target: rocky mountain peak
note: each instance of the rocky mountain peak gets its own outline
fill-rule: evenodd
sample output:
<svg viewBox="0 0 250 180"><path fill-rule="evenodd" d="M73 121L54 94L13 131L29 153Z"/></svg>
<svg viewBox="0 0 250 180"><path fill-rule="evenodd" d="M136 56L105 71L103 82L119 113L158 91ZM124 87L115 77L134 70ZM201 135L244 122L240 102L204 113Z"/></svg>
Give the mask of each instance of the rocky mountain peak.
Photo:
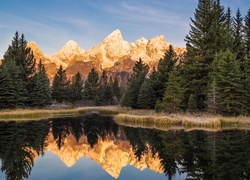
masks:
<svg viewBox="0 0 250 180"><path fill-rule="evenodd" d="M27 47L31 48L33 52L34 53L41 54L39 55L44 55L44 54L39 47L34 41L29 42L27 43Z"/></svg>
<svg viewBox="0 0 250 180"><path fill-rule="evenodd" d="M75 41L71 40L70 40L63 46L61 50L56 53L52 55L52 58L57 59L56 61L61 61L69 65L71 63L74 61L79 60L81 60L83 55L84 55L85 51L81 49ZM66 67L67 67L67 65L63 65Z"/></svg>
<svg viewBox="0 0 250 180"><path fill-rule="evenodd" d="M123 40L121 31L118 29L116 29L116 30L109 34L103 41L104 42L106 42L113 39Z"/></svg>

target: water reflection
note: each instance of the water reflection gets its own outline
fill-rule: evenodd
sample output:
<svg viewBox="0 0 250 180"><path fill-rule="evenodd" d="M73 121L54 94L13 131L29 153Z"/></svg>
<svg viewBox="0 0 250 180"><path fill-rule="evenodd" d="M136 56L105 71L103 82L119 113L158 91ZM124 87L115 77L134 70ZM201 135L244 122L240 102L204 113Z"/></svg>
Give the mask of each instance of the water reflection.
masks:
<svg viewBox="0 0 250 180"><path fill-rule="evenodd" d="M39 155L43 155L48 150L59 156L66 165L71 166L81 157L88 157L94 160L113 177L118 178L120 173L121 169L129 164L141 169L148 168L157 172L164 172L167 179L173 179L180 174L184 174L187 179L250 179L250 131L232 130L213 132L199 130L187 132L183 130L174 130L164 131L152 129L137 128L120 126L110 116L100 116L97 114L90 114L80 117L73 117L50 119L42 121L18 122L0 122L0 149L1 171L6 174L6 179L21 179L28 178L30 174L35 161Z"/></svg>

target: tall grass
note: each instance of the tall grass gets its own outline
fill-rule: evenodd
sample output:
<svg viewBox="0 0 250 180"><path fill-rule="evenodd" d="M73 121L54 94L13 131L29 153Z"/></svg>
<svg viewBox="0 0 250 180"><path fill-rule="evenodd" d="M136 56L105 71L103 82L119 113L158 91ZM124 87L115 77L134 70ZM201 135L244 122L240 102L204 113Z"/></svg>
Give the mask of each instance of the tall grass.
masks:
<svg viewBox="0 0 250 180"><path fill-rule="evenodd" d="M165 129L171 127L181 127L186 129L199 128L206 128L215 129L227 127L239 127L250 128L250 117L229 117L215 116L204 114L195 115L189 114L173 114L157 113L153 110L138 110L124 109L117 106L104 106L100 107L84 107L72 109L31 109L33 110L26 109L8 110L4 110L0 111L0 121L2 120L6 121L7 120L37 120L49 118L57 116L63 116L74 115L72 116L83 114L95 112L101 115L113 115L118 123L125 124L147 127L161 128L164 127Z"/></svg>
<svg viewBox="0 0 250 180"><path fill-rule="evenodd" d="M244 126L249 128L250 130L250 118L246 117L243 120L242 116L241 118L227 118L219 116L203 115L197 116L185 114L173 115L175 114L154 114L150 113L149 115L137 115L141 113L139 113L131 114L131 111L130 114L119 114L115 117L115 119L119 124L119 122L123 124L127 123L132 124L139 126L144 125L142 126L148 125L161 128L162 127L174 127L178 126L182 127L186 129L190 129L194 127L197 128L215 128L213 129L223 128L229 126L240 127Z"/></svg>
<svg viewBox="0 0 250 180"><path fill-rule="evenodd" d="M0 111L0 121L3 120L27 120L31 119L34 120L38 120L52 117L57 116L73 115L77 115L84 114L92 112L96 112L102 115L115 115L121 113L119 112L123 112L115 108L112 109L111 107L81 107L83 108L67 109L24 109L8 110L4 110Z"/></svg>

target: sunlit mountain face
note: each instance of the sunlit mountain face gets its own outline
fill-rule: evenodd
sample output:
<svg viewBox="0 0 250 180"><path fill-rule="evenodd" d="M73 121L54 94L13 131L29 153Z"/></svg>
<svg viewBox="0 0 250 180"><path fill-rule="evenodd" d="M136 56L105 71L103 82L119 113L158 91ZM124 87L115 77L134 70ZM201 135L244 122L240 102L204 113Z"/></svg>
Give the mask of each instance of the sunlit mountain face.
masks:
<svg viewBox="0 0 250 180"><path fill-rule="evenodd" d="M68 76L70 77L74 75L79 71L85 79L92 68L94 68L100 72L105 69L114 74L123 72L124 73L131 73L135 62L141 58L145 63L149 65L150 69L156 68L160 59L161 59L169 48L172 43L166 41L164 36L160 35L152 38L148 40L142 37L134 42L130 43L123 39L121 31L117 29L111 33L105 38L100 43L89 50L84 50L80 48L76 42L70 40L57 52L52 55L48 55L44 54L37 44L33 41L28 43L28 47L30 47L34 54L34 56L37 60L41 60L45 67L47 73L50 78L53 78L56 72L60 65L65 69ZM186 50L185 48L173 47L180 61L184 56Z"/></svg>
<svg viewBox="0 0 250 180"><path fill-rule="evenodd" d="M170 130L166 131L125 126L117 124L114 120L112 116L101 116L94 113L83 116L50 119L39 121L19 122L13 121L0 123L0 163L3 174L0 174L0 178L13 179L36 179L43 174L43 178L51 178L56 176L60 179L66 179L71 176L75 178L85 176L91 179L91 173L93 178L99 179L103 178L107 179L114 178L123 179L125 173L126 177L141 178L151 177L158 179L174 178L178 179L225 179L233 177L235 179L248 179L250 170L248 153L250 149L250 131L234 130L212 132L197 130L186 132L183 130ZM133 176L136 171L139 175ZM106 174L104 178L104 171Z"/></svg>

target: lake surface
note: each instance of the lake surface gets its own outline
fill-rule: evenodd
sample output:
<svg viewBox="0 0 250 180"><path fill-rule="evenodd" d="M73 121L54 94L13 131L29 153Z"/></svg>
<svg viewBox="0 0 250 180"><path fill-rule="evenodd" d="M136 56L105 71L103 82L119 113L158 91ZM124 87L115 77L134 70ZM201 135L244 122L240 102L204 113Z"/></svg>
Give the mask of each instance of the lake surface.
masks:
<svg viewBox="0 0 250 180"><path fill-rule="evenodd" d="M1 168L0 179L35 179L49 180L106 179L199 179L250 179L250 131L233 129L213 132L214 131L191 130L193 131L175 130L162 130L131 127L117 124L111 116L100 116L97 114L89 114L84 116L49 119L40 121L18 122L14 121L6 122L0 122L0 164Z"/></svg>

